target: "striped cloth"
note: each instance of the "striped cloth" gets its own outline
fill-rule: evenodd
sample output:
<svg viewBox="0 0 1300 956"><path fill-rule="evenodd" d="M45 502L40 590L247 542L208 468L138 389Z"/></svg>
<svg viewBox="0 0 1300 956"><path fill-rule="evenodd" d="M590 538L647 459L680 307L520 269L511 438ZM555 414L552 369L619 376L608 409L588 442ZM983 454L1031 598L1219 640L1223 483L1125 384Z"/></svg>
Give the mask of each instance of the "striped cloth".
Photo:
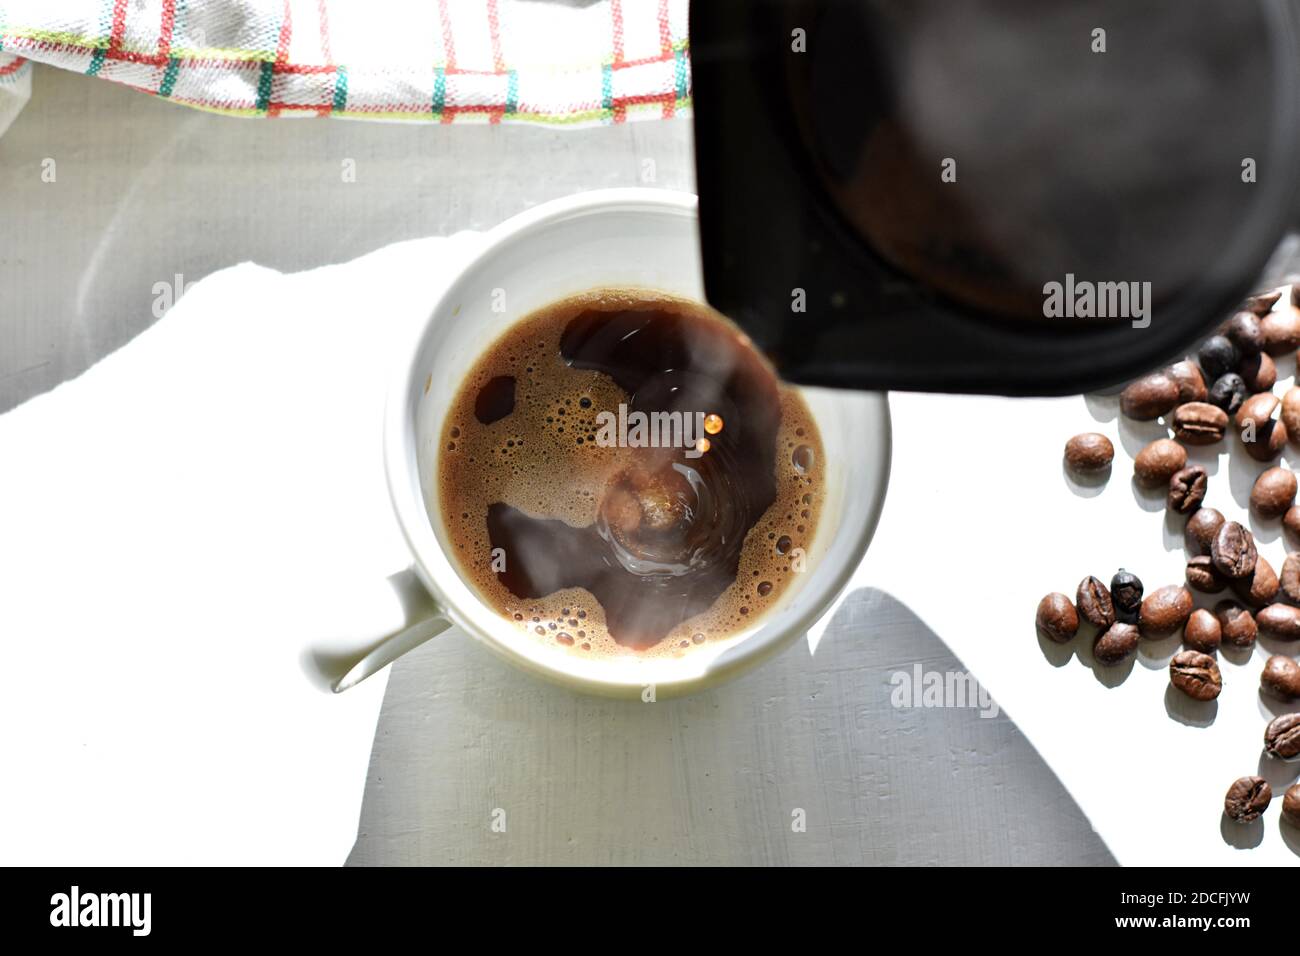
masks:
<svg viewBox="0 0 1300 956"><path fill-rule="evenodd" d="M636 117L668 117L690 106L686 0L256 0L0 0L0 133L5 125L5 101L22 104L30 85L30 60L82 72L200 109L238 116L330 116L390 120L514 122L578 125L618 123Z"/></svg>

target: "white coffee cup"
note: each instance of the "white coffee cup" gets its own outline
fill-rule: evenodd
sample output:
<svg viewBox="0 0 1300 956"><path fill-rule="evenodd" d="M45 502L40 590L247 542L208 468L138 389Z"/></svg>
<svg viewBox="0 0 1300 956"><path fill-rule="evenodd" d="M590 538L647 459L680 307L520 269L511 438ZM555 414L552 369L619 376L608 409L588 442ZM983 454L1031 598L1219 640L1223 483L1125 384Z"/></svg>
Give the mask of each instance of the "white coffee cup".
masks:
<svg viewBox="0 0 1300 956"><path fill-rule="evenodd" d="M384 440L388 481L395 512L414 559L412 567L389 578L386 584L395 612L382 624L317 658L336 662L332 688L339 692L357 683L419 644L455 624L512 663L574 688L605 695L637 697L653 686L656 697L690 692L716 684L764 660L807 631L831 607L859 563L876 526L884 498L890 463L889 409L883 395L806 388L804 395L820 429L825 453L826 497L803 566L774 607L732 637L692 647L676 658L629 655L584 657L545 641L485 605L457 565L442 522L435 480L444 417L466 374L497 337L530 312L568 296L598 287L644 287L704 301L694 195L647 189L617 189L581 194L540 205L487 232L476 254L445 291L415 339L403 353L393 377L387 405Z"/></svg>

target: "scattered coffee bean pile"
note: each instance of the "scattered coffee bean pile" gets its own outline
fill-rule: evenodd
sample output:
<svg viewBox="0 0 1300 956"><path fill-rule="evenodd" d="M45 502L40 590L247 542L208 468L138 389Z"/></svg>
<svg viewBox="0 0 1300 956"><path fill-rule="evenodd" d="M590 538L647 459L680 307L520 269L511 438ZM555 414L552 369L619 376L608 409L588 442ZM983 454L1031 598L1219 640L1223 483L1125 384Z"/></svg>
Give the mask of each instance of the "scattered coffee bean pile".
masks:
<svg viewBox="0 0 1300 956"><path fill-rule="evenodd" d="M1280 642L1300 642L1300 551L1286 554L1279 574L1260 552L1251 531L1212 508L1203 507L1210 481L1205 467L1188 463L1187 446L1213 446L1235 432L1240 448L1257 462L1274 462L1288 443L1300 448L1300 379L1279 399L1272 391L1278 380L1273 357L1300 349L1300 286L1252 297L1187 359L1138 378L1120 393L1120 410L1128 419L1162 422L1173 434L1150 442L1134 458L1134 482L1147 489L1165 489L1167 511L1185 517L1186 583L1161 586L1145 596L1142 581L1122 567L1107 584L1094 575L1083 578L1072 599L1061 593L1047 594L1037 606L1036 629L1057 644L1073 640L1083 624L1093 627L1092 655L1100 665L1116 666L1134 655L1142 639L1165 639L1181 631L1183 648L1169 664L1171 686L1194 701L1213 702L1223 690L1224 678L1215 654L1224 645L1251 649L1260 634ZM1296 474L1276 464L1259 474L1249 495L1249 507L1259 520L1279 520L1294 542L1300 543L1300 509ZM1112 441L1097 432L1071 437L1065 448L1065 466L1075 474L1094 478L1108 475L1115 456ZM1245 776L1233 782L1224 799L1226 817L1244 824L1258 820L1272 802L1272 787L1260 776ZM1260 676L1260 692L1284 702L1300 701L1300 662L1285 654L1270 655ZM1300 713L1287 713L1270 722L1264 732L1264 751L1275 760L1300 758ZM1283 795L1282 818L1300 828L1300 786L1297 782ZM1209 609L1196 607L1192 591L1207 594L1232 593Z"/></svg>

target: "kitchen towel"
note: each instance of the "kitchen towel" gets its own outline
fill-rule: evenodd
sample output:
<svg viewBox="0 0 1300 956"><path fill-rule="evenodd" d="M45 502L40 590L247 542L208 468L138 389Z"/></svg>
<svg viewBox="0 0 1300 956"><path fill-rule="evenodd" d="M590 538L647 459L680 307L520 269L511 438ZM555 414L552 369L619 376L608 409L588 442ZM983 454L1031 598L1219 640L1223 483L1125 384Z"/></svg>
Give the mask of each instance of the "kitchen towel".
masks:
<svg viewBox="0 0 1300 956"><path fill-rule="evenodd" d="M288 275L246 263L195 282L157 323L81 376L0 416L0 645L7 679L0 697L0 864L81 865L343 864L353 844L387 671L335 696L312 680L310 650L335 637L356 637L383 607L366 604L410 558L388 502L380 433L388 372L476 238L468 234L397 244L341 266Z"/></svg>
<svg viewBox="0 0 1300 956"><path fill-rule="evenodd" d="M238 116L333 116L382 120L528 122L570 126L615 123L638 117L669 117L690 105L686 0L289 0L0 0L0 132L6 110L21 104L21 89L4 81L31 60L114 81L188 106Z"/></svg>

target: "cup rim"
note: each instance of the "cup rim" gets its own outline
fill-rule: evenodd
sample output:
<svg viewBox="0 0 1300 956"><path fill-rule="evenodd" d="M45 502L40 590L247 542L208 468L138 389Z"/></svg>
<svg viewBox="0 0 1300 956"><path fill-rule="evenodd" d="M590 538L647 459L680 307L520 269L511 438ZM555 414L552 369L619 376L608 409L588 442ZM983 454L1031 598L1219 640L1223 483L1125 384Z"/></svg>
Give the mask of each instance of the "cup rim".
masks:
<svg viewBox="0 0 1300 956"><path fill-rule="evenodd" d="M698 197L686 192L644 188L617 188L584 192L550 201L519 213L483 233L474 250L459 265L411 336L402 343L390 381L385 412L384 455L387 482L397 521L413 559L413 568L445 617L510 663L557 683L603 695L622 696L640 693L645 683L615 679L594 679L523 653L482 629L447 593L430 571L424 550L432 546L458 575L454 556L447 554L433 529L417 483L409 479L418 472L416 445L407 438L414 432L409 397L422 372L417 366L422 344L433 322L443 313L460 279L490 261L500 246L528 232L573 215L607 211L631 205L658 211L676 211L697 219ZM885 396L857 394L880 405L882 466L877 487L859 489L874 501L859 529L851 551L857 559L827 573L826 599L812 602L791 617L780 631L760 641L755 634L723 652L703 673L684 671L680 679L655 681L656 695L673 696L716 685L770 658L808 630L832 608L851 579L879 524L892 463L892 428Z"/></svg>

